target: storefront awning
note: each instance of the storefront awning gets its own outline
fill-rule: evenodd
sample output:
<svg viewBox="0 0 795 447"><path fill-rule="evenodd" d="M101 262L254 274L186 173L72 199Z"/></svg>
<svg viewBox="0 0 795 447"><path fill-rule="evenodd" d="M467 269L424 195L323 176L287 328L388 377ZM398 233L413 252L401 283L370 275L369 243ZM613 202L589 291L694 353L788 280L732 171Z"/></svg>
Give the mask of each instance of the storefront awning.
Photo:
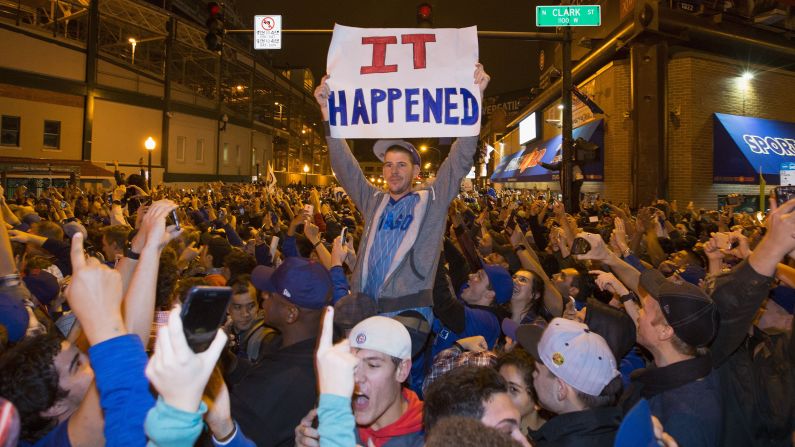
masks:
<svg viewBox="0 0 795 447"><path fill-rule="evenodd" d="M780 168L783 162L795 162L795 123L715 113L713 127L713 183L758 183L760 169L767 183L778 184Z"/></svg>
<svg viewBox="0 0 795 447"><path fill-rule="evenodd" d="M541 161L548 163L554 163L560 160L562 147L562 136L558 135L545 141L530 144L524 149L503 158L490 179L495 182L545 182L557 180L559 172L547 170L537 164ZM599 153L598 160L586 163L582 168L587 181L603 181L603 165L604 132L603 119L598 119L573 129L573 139L582 138L599 146Z"/></svg>

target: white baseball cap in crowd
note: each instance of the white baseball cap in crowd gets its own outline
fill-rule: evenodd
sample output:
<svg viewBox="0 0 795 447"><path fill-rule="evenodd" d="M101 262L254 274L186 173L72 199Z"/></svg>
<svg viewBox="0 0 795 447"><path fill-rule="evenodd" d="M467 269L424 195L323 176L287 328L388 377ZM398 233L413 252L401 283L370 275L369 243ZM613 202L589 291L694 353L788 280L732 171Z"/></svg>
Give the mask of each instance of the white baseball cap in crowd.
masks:
<svg viewBox="0 0 795 447"><path fill-rule="evenodd" d="M411 359L412 347L410 334L403 324L391 318L380 316L373 316L362 321L353 327L349 335L349 343L352 348L367 349L383 353L402 360Z"/></svg>
<svg viewBox="0 0 795 447"><path fill-rule="evenodd" d="M518 342L532 355L543 363L554 375L581 392L594 396L599 396L606 385L619 375L615 358L606 341L599 335L589 329L585 324L562 318L554 318L545 329L531 324L519 326L516 334Z"/></svg>

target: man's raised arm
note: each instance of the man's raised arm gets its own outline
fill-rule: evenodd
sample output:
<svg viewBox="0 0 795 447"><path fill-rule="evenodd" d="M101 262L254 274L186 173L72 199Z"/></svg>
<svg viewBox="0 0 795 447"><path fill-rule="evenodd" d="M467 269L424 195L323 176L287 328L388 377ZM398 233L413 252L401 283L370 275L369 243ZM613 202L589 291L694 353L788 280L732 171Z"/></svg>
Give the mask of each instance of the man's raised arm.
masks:
<svg viewBox="0 0 795 447"><path fill-rule="evenodd" d="M473 164L473 159L477 146L479 135L474 136L458 138L452 146L448 156L441 164L438 170L436 178L433 183L435 192L440 199L449 203L458 194L461 181L466 174L468 174ZM485 71L480 63L477 63L474 75L474 82L479 87L481 94L481 99L490 80L490 76Z"/></svg>
<svg viewBox="0 0 795 447"><path fill-rule="evenodd" d="M330 133L328 103L329 93L329 88L327 84L328 74L322 78L314 93L315 98L319 105L321 110L332 169L336 178L361 211L367 209L367 202L374 199L374 194L378 189L371 185L362 172L358 162L353 155L345 139L332 138Z"/></svg>

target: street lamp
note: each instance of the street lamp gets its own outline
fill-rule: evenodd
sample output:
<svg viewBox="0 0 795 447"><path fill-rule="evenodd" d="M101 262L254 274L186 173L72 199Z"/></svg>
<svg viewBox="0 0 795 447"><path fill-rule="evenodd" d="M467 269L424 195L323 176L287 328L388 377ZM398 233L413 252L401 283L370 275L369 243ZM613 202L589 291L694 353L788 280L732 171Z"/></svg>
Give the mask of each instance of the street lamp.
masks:
<svg viewBox="0 0 795 447"><path fill-rule="evenodd" d="M134 65L135 52L136 50L137 41L135 38L131 37L127 40L131 45L131 65Z"/></svg>
<svg viewBox="0 0 795 447"><path fill-rule="evenodd" d="M152 186L152 153L156 146L155 140L150 136L146 140L144 145L148 152L148 187L151 192Z"/></svg>
<svg viewBox="0 0 795 447"><path fill-rule="evenodd" d="M436 152L437 158L437 166L441 164L442 160L442 158L440 150L434 147L430 147L426 145L422 145L421 147L420 145L420 151L424 153L428 151L428 150L432 150ZM429 162L430 163L426 163L424 167L426 171L429 171L431 167L431 163Z"/></svg>
<svg viewBox="0 0 795 447"><path fill-rule="evenodd" d="M305 174L305 185L308 186L308 173L310 169L307 163L303 167L303 171Z"/></svg>

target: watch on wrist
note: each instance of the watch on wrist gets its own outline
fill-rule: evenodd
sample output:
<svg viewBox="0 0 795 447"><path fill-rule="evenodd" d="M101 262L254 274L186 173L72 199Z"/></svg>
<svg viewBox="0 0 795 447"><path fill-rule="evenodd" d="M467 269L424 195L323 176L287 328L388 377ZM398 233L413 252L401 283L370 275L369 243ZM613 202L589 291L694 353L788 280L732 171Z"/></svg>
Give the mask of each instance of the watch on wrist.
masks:
<svg viewBox="0 0 795 447"><path fill-rule="evenodd" d="M125 250L124 255L127 258L134 260L139 260L140 256L140 253L135 253L129 245Z"/></svg>
<svg viewBox="0 0 795 447"><path fill-rule="evenodd" d="M621 303L625 303L629 301L635 301L636 296L634 292L630 291L627 294L620 296L620 299Z"/></svg>

